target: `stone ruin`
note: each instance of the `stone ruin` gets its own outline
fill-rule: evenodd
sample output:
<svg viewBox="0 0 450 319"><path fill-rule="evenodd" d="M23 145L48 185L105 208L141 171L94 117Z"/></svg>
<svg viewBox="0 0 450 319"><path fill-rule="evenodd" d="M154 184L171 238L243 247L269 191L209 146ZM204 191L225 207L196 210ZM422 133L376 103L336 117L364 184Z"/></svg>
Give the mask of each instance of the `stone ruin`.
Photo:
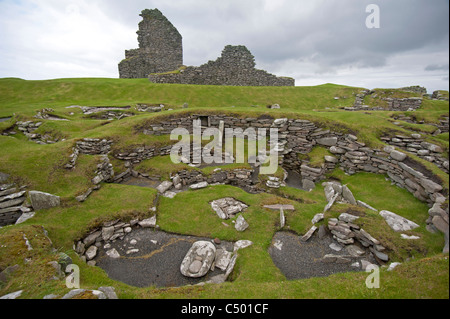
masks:
<svg viewBox="0 0 450 319"><path fill-rule="evenodd" d="M147 9L142 11L140 15L143 19L139 24L138 36L139 48L125 51L125 59L119 63L119 72L120 78L145 78L151 73L167 72L176 69L183 64L183 59L182 36L167 18L157 9L151 10Z"/></svg>
<svg viewBox="0 0 450 319"><path fill-rule="evenodd" d="M278 77L267 72L255 68L255 58L245 46L225 46L221 56L215 61L211 61L198 67L191 66L187 67L183 66L182 36L167 18L157 9L150 10L146 9L139 15L144 18L139 24L138 36L139 48L125 51L125 59L119 63L119 78L146 78L155 83L169 83L211 85L252 86L295 86L295 79L286 77Z"/></svg>
<svg viewBox="0 0 450 319"><path fill-rule="evenodd" d="M255 68L255 58L245 46L239 45L237 46L227 45L222 52L221 57L214 61L210 61L198 67L191 66L179 70L179 72L172 72L160 74L149 74L149 81L156 83L171 83L186 84L209 85L253 86L295 86L295 80L288 77L278 77L267 72Z"/></svg>

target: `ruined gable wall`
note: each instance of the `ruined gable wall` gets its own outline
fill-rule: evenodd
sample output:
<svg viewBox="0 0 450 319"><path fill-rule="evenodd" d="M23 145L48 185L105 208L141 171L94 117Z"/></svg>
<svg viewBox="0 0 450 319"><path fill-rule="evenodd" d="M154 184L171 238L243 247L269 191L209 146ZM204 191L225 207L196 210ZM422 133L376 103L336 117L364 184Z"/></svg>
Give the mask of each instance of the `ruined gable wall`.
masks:
<svg viewBox="0 0 450 319"><path fill-rule="evenodd" d="M119 72L120 78L147 78L150 73L165 72L176 69L183 64L182 36L167 18L158 9L150 10L142 10L141 16L144 18L139 24L138 36L139 48L125 51L125 58L119 65Z"/></svg>

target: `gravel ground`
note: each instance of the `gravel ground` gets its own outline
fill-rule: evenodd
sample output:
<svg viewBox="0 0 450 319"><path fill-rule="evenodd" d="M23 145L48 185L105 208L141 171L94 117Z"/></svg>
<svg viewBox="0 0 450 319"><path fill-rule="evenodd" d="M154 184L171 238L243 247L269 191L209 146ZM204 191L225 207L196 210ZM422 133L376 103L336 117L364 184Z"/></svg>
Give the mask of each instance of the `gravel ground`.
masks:
<svg viewBox="0 0 450 319"><path fill-rule="evenodd" d="M288 280L315 277L324 277L335 273L355 271L361 271L361 267L353 267L351 264L364 259L372 263L377 264L373 257L368 253L358 258L352 257L350 263L343 264L333 263L325 263L320 259L327 254L331 254L349 257L349 254L345 248L338 252L333 250L328 246L332 243L338 243L329 235L319 239L317 232L306 242L302 242L299 236L290 232L282 231L276 233L269 248L269 252L275 264L285 276Z"/></svg>
<svg viewBox="0 0 450 319"><path fill-rule="evenodd" d="M133 286L140 287L156 286L157 287L175 287L195 284L209 280L213 276L224 273L224 272L217 268L213 271L209 271L207 275L201 278L189 278L182 275L180 271L180 265L186 254L194 242L201 240L211 241L211 239L199 237L177 235L151 229L139 229L133 231L125 236L123 240L116 240L109 249L115 248L122 257L115 259L111 258L106 255L106 249L100 247L96 258L97 266L105 270L109 277ZM220 245L215 244L216 248L224 248L229 251L233 251L233 243L222 241ZM139 252L126 254L129 249L139 249ZM134 245L129 244L133 238L138 242Z"/></svg>

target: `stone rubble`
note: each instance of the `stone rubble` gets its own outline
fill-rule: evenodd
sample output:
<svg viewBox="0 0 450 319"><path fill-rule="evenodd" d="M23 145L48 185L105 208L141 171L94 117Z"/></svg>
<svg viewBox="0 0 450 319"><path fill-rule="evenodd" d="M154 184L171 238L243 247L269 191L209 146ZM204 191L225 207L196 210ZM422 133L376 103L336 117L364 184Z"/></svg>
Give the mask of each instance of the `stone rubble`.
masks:
<svg viewBox="0 0 450 319"><path fill-rule="evenodd" d="M353 221L357 220L359 216L354 216L344 213L337 218L330 218L328 221L328 228L336 241L344 247L346 247L347 252L353 257L359 257L364 255L365 251L354 244L357 242L364 247L369 249L380 261L385 262L389 260L388 254L382 253L385 249L378 240L373 237L359 226L353 223ZM339 262L337 261L331 260L327 257L326 262Z"/></svg>
<svg viewBox="0 0 450 319"><path fill-rule="evenodd" d="M228 198L223 198L215 200L210 203L212 209L216 212L219 217L220 218L225 220L228 219L233 218L236 214L244 212L247 207L248 209L248 205L233 198L227 197Z"/></svg>

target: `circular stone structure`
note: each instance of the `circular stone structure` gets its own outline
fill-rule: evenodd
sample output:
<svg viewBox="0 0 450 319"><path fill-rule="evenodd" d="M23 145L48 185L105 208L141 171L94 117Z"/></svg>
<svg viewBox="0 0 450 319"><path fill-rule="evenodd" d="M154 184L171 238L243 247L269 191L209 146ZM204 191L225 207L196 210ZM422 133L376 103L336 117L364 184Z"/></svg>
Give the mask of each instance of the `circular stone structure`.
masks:
<svg viewBox="0 0 450 319"><path fill-rule="evenodd" d="M124 240L117 240L106 245L99 247L95 259L96 265L106 271L110 278L137 287L147 287L151 286L162 287L175 287L187 285L191 285L210 280L212 277L226 273L217 267L213 270L209 270L203 277L197 278L192 278L184 276L180 271L180 266L194 243L200 241L204 241L216 248L232 252L234 247L233 243L221 240L220 244L215 244L213 240L208 238L173 234L149 228L138 228L125 235ZM111 258L106 253L114 248L119 253L120 257L116 258Z"/></svg>
<svg viewBox="0 0 450 319"><path fill-rule="evenodd" d="M306 242L301 241L299 236L291 232L281 231L276 233L269 248L269 252L274 263L288 280L311 278L312 277L325 277L333 274L354 271L362 271L361 261L365 260L373 264L377 264L376 260L368 252L358 257L351 256L345 247L338 251L332 249L329 245L338 243L330 236L328 235L320 239L316 233ZM340 256L342 261L348 261L344 263L336 262L328 262L323 258L328 255Z"/></svg>

